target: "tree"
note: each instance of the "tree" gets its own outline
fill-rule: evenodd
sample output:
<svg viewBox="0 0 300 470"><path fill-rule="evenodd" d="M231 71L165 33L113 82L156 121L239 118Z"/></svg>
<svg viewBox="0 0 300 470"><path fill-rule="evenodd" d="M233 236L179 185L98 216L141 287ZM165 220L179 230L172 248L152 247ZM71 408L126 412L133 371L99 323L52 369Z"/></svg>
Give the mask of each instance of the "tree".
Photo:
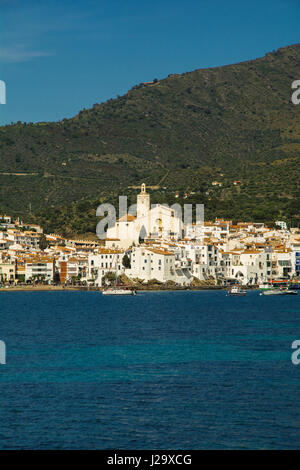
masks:
<svg viewBox="0 0 300 470"><path fill-rule="evenodd" d="M107 283L111 284L118 279L117 278L116 273L109 271L102 277L102 283L107 284Z"/></svg>
<svg viewBox="0 0 300 470"><path fill-rule="evenodd" d="M42 234L39 241L39 246L42 251L43 251L48 247L48 243L46 238L44 234Z"/></svg>
<svg viewBox="0 0 300 470"><path fill-rule="evenodd" d="M131 265L129 256L126 253L123 257L122 262L123 266L126 268L131 268Z"/></svg>

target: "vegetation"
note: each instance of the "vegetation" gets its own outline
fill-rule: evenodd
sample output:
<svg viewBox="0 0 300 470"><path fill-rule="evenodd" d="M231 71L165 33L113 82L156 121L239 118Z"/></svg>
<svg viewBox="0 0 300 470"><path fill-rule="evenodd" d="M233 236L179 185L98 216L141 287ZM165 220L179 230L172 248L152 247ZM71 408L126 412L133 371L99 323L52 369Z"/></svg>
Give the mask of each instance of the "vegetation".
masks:
<svg viewBox="0 0 300 470"><path fill-rule="evenodd" d="M0 209L15 215L26 215L26 220L41 223L49 231L59 231L67 234L95 232L96 221L95 212L98 204L105 201L114 202L118 194L125 194L135 198L136 190L127 187L142 183L159 185L160 189L152 194L153 202L205 203L206 218L224 217L268 222L278 218L287 220L289 224L300 225L300 107L291 103L291 82L299 78L300 44L280 49L259 59L222 67L198 70L180 75L171 75L165 79L135 86L123 96L80 112L74 118L52 123L18 123L0 128ZM234 180L242 183L234 186ZM175 199L176 191L180 197Z"/></svg>
<svg viewBox="0 0 300 470"><path fill-rule="evenodd" d="M44 251L47 247L48 249L48 243L46 238L44 234L42 234L39 241L39 248Z"/></svg>
<svg viewBox="0 0 300 470"><path fill-rule="evenodd" d="M123 266L126 268L131 268L131 265L129 256L126 253L123 257L122 262Z"/></svg>

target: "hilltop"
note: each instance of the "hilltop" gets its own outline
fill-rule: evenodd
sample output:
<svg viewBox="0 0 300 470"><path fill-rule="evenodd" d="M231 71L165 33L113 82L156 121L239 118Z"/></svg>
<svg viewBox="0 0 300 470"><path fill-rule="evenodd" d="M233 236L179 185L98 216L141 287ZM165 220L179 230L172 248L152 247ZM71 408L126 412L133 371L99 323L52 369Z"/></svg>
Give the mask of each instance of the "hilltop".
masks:
<svg viewBox="0 0 300 470"><path fill-rule="evenodd" d="M226 66L198 70L135 86L124 95L81 111L74 118L48 123L18 123L0 128L0 209L17 214L28 211L30 205L33 217L55 230L61 222L67 232L85 232L87 227L92 231L95 224L94 210L98 202L115 198L117 194L136 193L127 187L143 182L161 187L153 196L163 202L174 202L175 192L179 192L179 203L186 192L185 202L205 202L208 216L220 216L272 220L277 217L297 219L300 212L300 107L291 103L291 82L300 78L300 45L293 45L268 53L262 58Z"/></svg>

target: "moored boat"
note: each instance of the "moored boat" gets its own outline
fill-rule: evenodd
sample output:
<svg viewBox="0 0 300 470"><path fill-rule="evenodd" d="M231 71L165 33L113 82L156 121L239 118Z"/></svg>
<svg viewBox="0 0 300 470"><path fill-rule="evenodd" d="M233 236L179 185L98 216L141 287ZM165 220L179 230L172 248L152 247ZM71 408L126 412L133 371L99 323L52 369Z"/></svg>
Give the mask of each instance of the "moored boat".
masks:
<svg viewBox="0 0 300 470"><path fill-rule="evenodd" d="M124 287L112 286L114 287L110 287L104 288L102 290L102 294L105 295L136 295L136 290L132 288L128 288Z"/></svg>
<svg viewBox="0 0 300 470"><path fill-rule="evenodd" d="M246 295L247 291L246 290L242 290L239 286L234 286L230 288L228 292L228 295L233 296L242 296Z"/></svg>
<svg viewBox="0 0 300 470"><path fill-rule="evenodd" d="M296 295L298 294L297 290L290 289L286 289L285 292L286 295Z"/></svg>
<svg viewBox="0 0 300 470"><path fill-rule="evenodd" d="M285 291L280 289L276 289L271 287L271 288L263 290L260 294L261 295L285 295Z"/></svg>
<svg viewBox="0 0 300 470"><path fill-rule="evenodd" d="M266 290L272 288L272 285L270 283L266 282L262 283L264 284L259 284L259 286L258 286L261 291L264 290Z"/></svg>
<svg viewBox="0 0 300 470"><path fill-rule="evenodd" d="M297 291L291 290L286 288L284 289L274 288L271 288L264 290L259 294L262 295L297 295Z"/></svg>

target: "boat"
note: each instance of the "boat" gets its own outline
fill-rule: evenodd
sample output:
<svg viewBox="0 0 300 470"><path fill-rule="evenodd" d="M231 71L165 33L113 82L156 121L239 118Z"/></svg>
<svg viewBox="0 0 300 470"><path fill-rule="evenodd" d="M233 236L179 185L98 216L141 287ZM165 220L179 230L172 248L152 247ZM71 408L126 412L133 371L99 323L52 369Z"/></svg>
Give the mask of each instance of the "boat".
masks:
<svg viewBox="0 0 300 470"><path fill-rule="evenodd" d="M239 286L234 286L230 288L228 292L228 295L233 296L242 296L246 295L247 291L246 290L242 290Z"/></svg>
<svg viewBox="0 0 300 470"><path fill-rule="evenodd" d="M263 291L259 294L262 295L285 295L285 290L271 287L272 288L261 290Z"/></svg>
<svg viewBox="0 0 300 470"><path fill-rule="evenodd" d="M285 292L286 295L296 295L298 294L297 290L290 289L286 289Z"/></svg>
<svg viewBox="0 0 300 470"><path fill-rule="evenodd" d="M113 287L109 287L105 288L102 289L102 294L105 295L136 295L136 291L134 288L130 288L114 286Z"/></svg>
<svg viewBox="0 0 300 470"><path fill-rule="evenodd" d="M273 286L270 283L266 282L262 283L264 284L259 284L259 286L258 286L261 291L264 290L269 289Z"/></svg>
<svg viewBox="0 0 300 470"><path fill-rule="evenodd" d="M270 288L265 290L264 290L259 294L262 295L297 295L297 291L285 288L285 289L274 288Z"/></svg>

